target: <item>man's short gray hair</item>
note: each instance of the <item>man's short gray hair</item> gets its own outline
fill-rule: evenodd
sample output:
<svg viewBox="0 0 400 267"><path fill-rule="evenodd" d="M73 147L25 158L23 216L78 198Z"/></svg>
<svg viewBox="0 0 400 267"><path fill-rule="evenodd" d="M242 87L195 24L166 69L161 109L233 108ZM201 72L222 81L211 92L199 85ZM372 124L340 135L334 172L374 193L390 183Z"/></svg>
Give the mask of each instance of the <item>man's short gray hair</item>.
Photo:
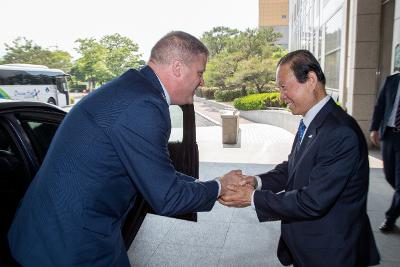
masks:
<svg viewBox="0 0 400 267"><path fill-rule="evenodd" d="M178 59L188 63L192 62L193 58L198 55L202 54L208 57L209 52L206 46L199 40L195 37L185 32L179 31L172 31L160 39L151 50L150 60L156 63L165 64L170 64L173 60Z"/></svg>

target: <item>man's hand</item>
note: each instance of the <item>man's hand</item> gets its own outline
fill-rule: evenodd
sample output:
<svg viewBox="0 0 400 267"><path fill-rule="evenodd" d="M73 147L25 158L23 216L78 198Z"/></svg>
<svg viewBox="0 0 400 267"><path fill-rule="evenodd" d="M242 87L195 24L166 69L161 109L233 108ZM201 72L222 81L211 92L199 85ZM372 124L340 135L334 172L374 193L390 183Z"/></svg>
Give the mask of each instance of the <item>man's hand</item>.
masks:
<svg viewBox="0 0 400 267"><path fill-rule="evenodd" d="M254 189L251 185L243 185L243 186L231 184L227 186L228 191L218 199L219 202L224 205L230 207L246 207L251 205L251 200Z"/></svg>
<svg viewBox="0 0 400 267"><path fill-rule="evenodd" d="M220 177L221 189L221 196L223 195L228 191L227 186L231 184L235 185L239 185L244 182L243 181L242 171L240 170L233 170Z"/></svg>
<svg viewBox="0 0 400 267"><path fill-rule="evenodd" d="M373 145L378 146L379 146L379 138L380 140L379 132L377 131L371 131L370 134L370 140Z"/></svg>
<svg viewBox="0 0 400 267"><path fill-rule="evenodd" d="M257 184L257 180L256 180L255 176L249 176L243 175L242 181L238 184L241 185L249 185L255 189Z"/></svg>

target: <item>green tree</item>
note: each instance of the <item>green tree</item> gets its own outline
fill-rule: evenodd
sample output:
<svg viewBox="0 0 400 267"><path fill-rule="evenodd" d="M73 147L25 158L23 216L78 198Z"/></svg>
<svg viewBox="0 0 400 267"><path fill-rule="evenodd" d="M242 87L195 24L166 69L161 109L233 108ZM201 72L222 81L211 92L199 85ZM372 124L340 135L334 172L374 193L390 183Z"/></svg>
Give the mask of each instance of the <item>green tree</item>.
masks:
<svg viewBox="0 0 400 267"><path fill-rule="evenodd" d="M224 89L229 89L232 84L228 82L229 78L233 76L237 70L238 64L243 58L243 54L240 52L229 53L227 52L223 52L211 58L207 66L206 72L204 73L204 77L206 86L217 87Z"/></svg>
<svg viewBox="0 0 400 267"><path fill-rule="evenodd" d="M50 68L57 68L67 72L71 69L72 65L71 61L72 59L71 55L67 52L57 49L53 51L42 47L36 44L31 40L29 40L24 37L19 37L12 41L12 44L5 44L6 53L1 61L0 60L1 64L14 64L18 63L25 64L33 64L44 65Z"/></svg>
<svg viewBox="0 0 400 267"><path fill-rule="evenodd" d="M138 53L138 45L128 38L117 33L112 35L107 35L100 39L100 43L107 51L105 61L105 63L108 69L112 74L115 77L120 75L128 69L131 68L137 68L144 65L144 61L140 59L142 55Z"/></svg>
<svg viewBox="0 0 400 267"><path fill-rule="evenodd" d="M282 36L280 33L274 32L270 26L269 28L253 29L247 29L243 32L240 32L235 41L235 45L237 46L237 50L239 50L243 52L246 58L253 56L265 56L264 52L265 48L268 48Z"/></svg>
<svg viewBox="0 0 400 267"><path fill-rule="evenodd" d="M98 41L94 38L79 39L75 42L79 45L76 50L81 56L76 62L72 70L72 72L76 79L87 81L90 89L96 88L97 84L101 84L114 78L120 75L129 68L137 68L144 65L144 61L140 59L141 55L138 52L138 45L128 38L120 35L121 34L105 35Z"/></svg>
<svg viewBox="0 0 400 267"><path fill-rule="evenodd" d="M74 69L74 74L78 77L84 78L89 84L89 89L92 89L96 87L97 83L102 83L112 78L113 76L111 71L107 67L106 63L106 59L107 49L98 42L93 38L86 38L84 39L79 39L75 41L78 45L78 49L77 47L76 50L81 56L75 63Z"/></svg>
<svg viewBox="0 0 400 267"><path fill-rule="evenodd" d="M233 76L227 79L227 83L231 85L231 87L254 88L256 89L258 93L264 92L268 83L275 79L275 72L276 60L269 58L261 59L257 57L251 57L247 59L240 62L236 71Z"/></svg>
<svg viewBox="0 0 400 267"><path fill-rule="evenodd" d="M229 52L233 52L232 50L234 37L240 33L237 29L233 29L226 27L218 26L220 27L215 27L211 30L204 33L203 34L200 39L208 48L210 53L210 57L216 56L218 54L224 51Z"/></svg>
<svg viewBox="0 0 400 267"><path fill-rule="evenodd" d="M229 89L240 88L244 90L246 88L254 88L259 92L264 91L269 87L268 83L274 79L276 63L279 58L287 52L279 46L273 44L282 34L274 32L272 28L260 29L248 29L242 32L223 27L217 27L203 34L202 39L209 48L211 54L207 70L204 76L207 86L217 87L224 90Z"/></svg>

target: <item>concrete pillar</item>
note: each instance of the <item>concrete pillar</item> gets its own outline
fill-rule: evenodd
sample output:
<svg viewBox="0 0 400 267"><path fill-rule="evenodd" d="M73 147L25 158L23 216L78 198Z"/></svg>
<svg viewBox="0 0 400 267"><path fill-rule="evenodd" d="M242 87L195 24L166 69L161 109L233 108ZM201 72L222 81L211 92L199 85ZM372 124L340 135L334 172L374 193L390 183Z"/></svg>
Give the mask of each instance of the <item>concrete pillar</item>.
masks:
<svg viewBox="0 0 400 267"><path fill-rule="evenodd" d="M368 130L373 110L374 104L376 100L377 80L377 72L379 64L380 23L381 19L381 0L352 0L348 2L350 6L349 17L349 25L348 59L347 79L346 86L348 91L347 94L346 109L357 121L361 127L366 137L370 136Z"/></svg>
<svg viewBox="0 0 400 267"><path fill-rule="evenodd" d="M222 127L222 143L225 144L236 144L238 140L239 120L239 112L236 110L223 110L225 111L221 111Z"/></svg>

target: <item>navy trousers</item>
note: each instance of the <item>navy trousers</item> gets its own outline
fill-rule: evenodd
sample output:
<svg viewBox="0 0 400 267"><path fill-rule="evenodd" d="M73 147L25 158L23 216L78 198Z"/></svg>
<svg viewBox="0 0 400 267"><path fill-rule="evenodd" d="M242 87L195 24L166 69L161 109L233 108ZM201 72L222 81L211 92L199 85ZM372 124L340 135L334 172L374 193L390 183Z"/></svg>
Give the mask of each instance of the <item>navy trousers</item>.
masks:
<svg viewBox="0 0 400 267"><path fill-rule="evenodd" d="M389 223L395 223L396 219L400 216L400 131L394 131L394 127L386 129L384 138L382 141L382 152L384 167L384 171L386 179L393 188L395 190L390 208L389 208L385 214L387 219Z"/></svg>

